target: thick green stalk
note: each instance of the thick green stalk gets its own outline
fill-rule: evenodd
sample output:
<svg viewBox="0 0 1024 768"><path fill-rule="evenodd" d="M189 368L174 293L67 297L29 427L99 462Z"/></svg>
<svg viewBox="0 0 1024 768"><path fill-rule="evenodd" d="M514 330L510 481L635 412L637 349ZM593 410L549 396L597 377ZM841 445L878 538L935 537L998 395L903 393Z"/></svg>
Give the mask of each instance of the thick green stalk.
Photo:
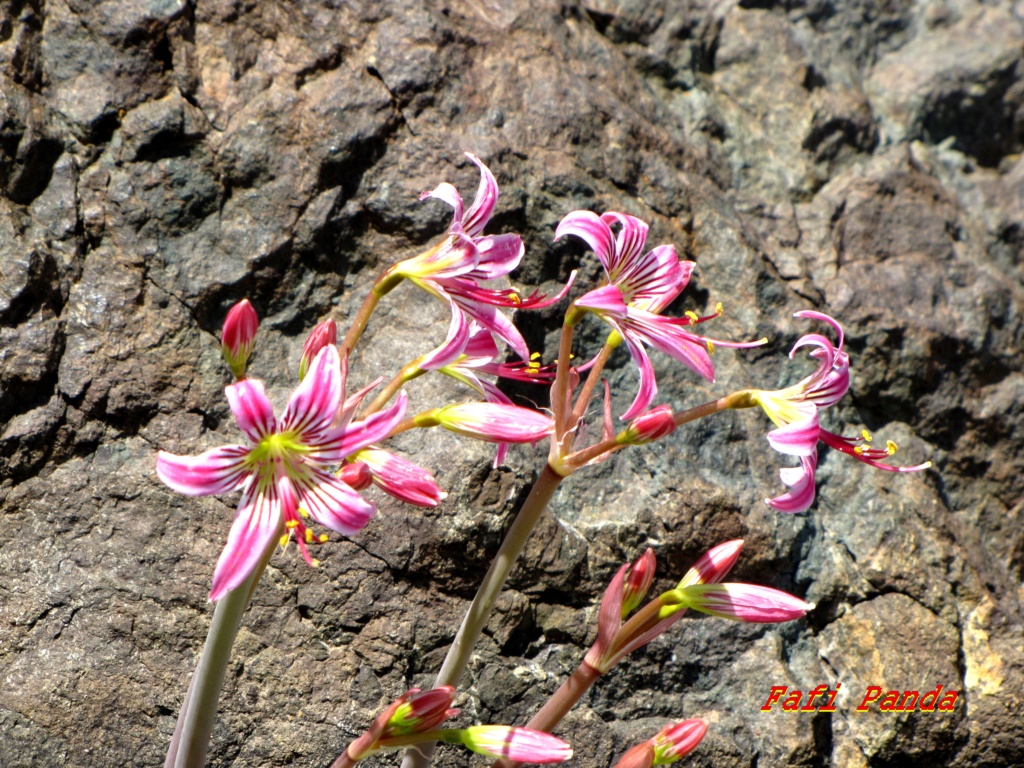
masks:
<svg viewBox="0 0 1024 768"><path fill-rule="evenodd" d="M230 654L243 615L268 561L278 543L278 537L276 533L261 561L245 581L217 602L205 645L183 703L165 762L165 768L203 768Z"/></svg>
<svg viewBox="0 0 1024 768"><path fill-rule="evenodd" d="M515 518L486 574L466 614L434 683L434 687L446 685L457 686L467 666L473 650L513 566L520 556L531 533L563 477L546 465ZM434 744L423 744L420 748L407 750L401 768L426 768L431 762Z"/></svg>

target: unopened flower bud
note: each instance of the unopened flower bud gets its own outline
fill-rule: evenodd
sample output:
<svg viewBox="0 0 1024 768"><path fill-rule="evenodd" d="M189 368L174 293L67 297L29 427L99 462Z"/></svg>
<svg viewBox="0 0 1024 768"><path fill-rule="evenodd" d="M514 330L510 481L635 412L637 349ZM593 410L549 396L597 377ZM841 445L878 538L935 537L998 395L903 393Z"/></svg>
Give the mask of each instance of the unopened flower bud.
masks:
<svg viewBox="0 0 1024 768"><path fill-rule="evenodd" d="M426 508L436 507L447 495L437 484L432 474L421 467L401 457L384 450L375 448L368 448L358 452L353 456L368 472L368 479L390 495L413 505Z"/></svg>
<svg viewBox="0 0 1024 768"><path fill-rule="evenodd" d="M371 472L368 466L361 461L357 461L344 464L339 472L339 476L341 480L353 489L358 491L369 487L373 480Z"/></svg>
<svg viewBox="0 0 1024 768"><path fill-rule="evenodd" d="M225 318L222 333L222 354L236 380L241 380L245 378L246 366L252 351L254 339L259 325L259 320L250 302L246 299L233 306Z"/></svg>
<svg viewBox="0 0 1024 768"><path fill-rule="evenodd" d="M636 745L626 752L615 765L614 768L651 768L654 764L655 754L654 747L650 739L641 743Z"/></svg>
<svg viewBox="0 0 1024 768"><path fill-rule="evenodd" d="M542 413L513 405L480 402L452 405L415 416L417 426L428 426L439 425L453 432L476 439L490 442L531 443L539 441L553 432L554 424L551 418Z"/></svg>
<svg viewBox="0 0 1024 768"><path fill-rule="evenodd" d="M472 751L494 758L506 758L512 761L539 764L562 762L572 757L573 750L567 743L549 734L527 728L492 725L481 725L446 733L446 740L457 740Z"/></svg>
<svg viewBox="0 0 1024 768"><path fill-rule="evenodd" d="M666 405L660 405L635 418L616 438L617 443L621 445L640 445L648 443L666 436L674 431L676 427L673 413L670 407Z"/></svg>
<svg viewBox="0 0 1024 768"><path fill-rule="evenodd" d="M621 613L621 618L625 619L634 610L639 606L646 596L653 581L656 568L656 558L652 549L648 548L644 554L632 565L623 587Z"/></svg>
<svg viewBox="0 0 1024 768"><path fill-rule="evenodd" d="M763 586L738 583L700 584L668 591L659 598L666 607L687 607L722 618L753 623L771 623L789 621L800 618L815 606L784 592Z"/></svg>
<svg viewBox="0 0 1024 768"><path fill-rule="evenodd" d="M333 319L328 319L315 327L309 335L304 345L300 361L298 374L300 381L304 378L312 361L318 352L326 346L332 346L337 344L337 325Z"/></svg>
<svg viewBox="0 0 1024 768"><path fill-rule="evenodd" d="M743 540L733 540L716 546L701 556L691 569L687 572L676 588L682 588L698 584L718 583L725 578L737 561L743 545Z"/></svg>
<svg viewBox="0 0 1024 768"><path fill-rule="evenodd" d="M426 691L416 690L397 707L385 725L383 738L408 735L414 733L423 733L434 729L445 720L457 714L451 707L457 691L451 686L443 686Z"/></svg>
<svg viewBox="0 0 1024 768"><path fill-rule="evenodd" d="M709 726L708 721L698 718L682 721L665 727L651 739L654 749L654 765L668 764L677 761L694 750L705 736Z"/></svg>

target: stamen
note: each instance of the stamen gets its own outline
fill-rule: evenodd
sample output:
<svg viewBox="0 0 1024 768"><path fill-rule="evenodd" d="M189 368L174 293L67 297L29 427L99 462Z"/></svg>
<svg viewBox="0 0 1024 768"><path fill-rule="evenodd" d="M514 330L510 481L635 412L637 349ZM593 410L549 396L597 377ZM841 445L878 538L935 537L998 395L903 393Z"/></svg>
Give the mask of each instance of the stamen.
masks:
<svg viewBox="0 0 1024 768"><path fill-rule="evenodd" d="M309 512L305 509L299 506L298 510L299 514L304 518L309 518Z"/></svg>
<svg viewBox="0 0 1024 768"><path fill-rule="evenodd" d="M865 442L871 442L873 438L871 434L865 429L863 429L861 434Z"/></svg>
<svg viewBox="0 0 1024 768"><path fill-rule="evenodd" d="M298 527L299 527L300 523L297 519L290 519L285 522L285 526L289 531L293 530Z"/></svg>
<svg viewBox="0 0 1024 768"><path fill-rule="evenodd" d="M886 444L887 448L887 452L890 456L896 453L898 449L897 445L893 440L888 440Z"/></svg>
<svg viewBox="0 0 1024 768"><path fill-rule="evenodd" d="M688 320L689 319L691 325L695 325L699 320L699 316L695 312L691 310L684 311L684 314Z"/></svg>
<svg viewBox="0 0 1024 768"><path fill-rule="evenodd" d="M530 355L530 360L533 361L539 360L542 356L540 352L535 352Z"/></svg>
<svg viewBox="0 0 1024 768"><path fill-rule="evenodd" d="M718 315L722 315L724 311L723 303L721 302L717 302L716 305L715 309L715 313Z"/></svg>
<svg viewBox="0 0 1024 768"><path fill-rule="evenodd" d="M716 350L714 344L709 340L705 340L708 348L709 354L714 355Z"/></svg>
<svg viewBox="0 0 1024 768"><path fill-rule="evenodd" d="M312 543L313 539L313 534L311 530L307 528L304 532L304 537L307 543Z"/></svg>
<svg viewBox="0 0 1024 768"><path fill-rule="evenodd" d="M285 548L290 538L290 534L287 533L280 536L279 541L279 545L281 548Z"/></svg>
<svg viewBox="0 0 1024 768"><path fill-rule="evenodd" d="M324 543L328 541L329 537L327 534L323 534L319 535L318 540L320 543Z"/></svg>
<svg viewBox="0 0 1024 768"><path fill-rule="evenodd" d="M855 454L859 456L863 454L864 450L864 446L857 446L853 449Z"/></svg>

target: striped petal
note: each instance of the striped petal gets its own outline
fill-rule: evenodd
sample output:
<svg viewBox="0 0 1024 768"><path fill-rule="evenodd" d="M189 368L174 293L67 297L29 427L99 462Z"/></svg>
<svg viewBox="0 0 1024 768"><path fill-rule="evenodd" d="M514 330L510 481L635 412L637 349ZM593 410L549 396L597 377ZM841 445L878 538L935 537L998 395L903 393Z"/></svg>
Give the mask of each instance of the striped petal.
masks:
<svg viewBox="0 0 1024 768"><path fill-rule="evenodd" d="M329 462L338 461L370 445L385 439L404 417L407 409L408 399L404 392L399 392L395 402L388 408L370 415L365 420L349 423L341 434L335 433L334 439L328 439L316 446L317 452L308 455L316 460Z"/></svg>
<svg viewBox="0 0 1024 768"><path fill-rule="evenodd" d="M157 473L161 480L172 489L180 493L191 496L212 495L226 493L236 490L244 481L248 473L245 462L250 449L237 445L229 445L213 449L196 456L181 456L160 451L157 460Z"/></svg>
<svg viewBox="0 0 1024 768"><path fill-rule="evenodd" d="M460 220L464 231L473 238L481 233L493 214L499 192L497 183L493 175L484 163L477 157L469 152L465 155L479 168L481 177L475 198L470 208Z"/></svg>
<svg viewBox="0 0 1024 768"><path fill-rule="evenodd" d="M633 360L638 367L640 387L631 406L620 418L627 421L635 418L647 410L657 395L658 390L653 367L644 347L630 333L622 333L626 342Z"/></svg>
<svg viewBox="0 0 1024 768"><path fill-rule="evenodd" d="M445 340L438 348L420 358L419 368L426 370L437 370L453 363L463 354L470 337L470 323L462 309L457 306L454 302L450 300L451 319L448 332Z"/></svg>
<svg viewBox="0 0 1024 768"><path fill-rule="evenodd" d="M433 190L421 193L419 197L420 201L431 198L440 200L448 204L454 209L453 222L449 231L456 231L462 228L463 212L464 204L461 196L455 187L447 182L442 182Z"/></svg>
<svg viewBox="0 0 1024 768"><path fill-rule="evenodd" d="M262 382L255 379L245 379L225 388L225 393L230 407L239 427L253 443L257 443L265 437L278 429L272 406L268 399Z"/></svg>
<svg viewBox="0 0 1024 768"><path fill-rule="evenodd" d="M767 504L778 511L786 513L798 513L803 512L810 508L815 498L815 474L817 459L817 453L801 458L801 467L788 467L780 469L780 476L784 484L791 489L787 492L773 499L766 499Z"/></svg>
<svg viewBox="0 0 1024 768"><path fill-rule="evenodd" d="M658 313L672 302L686 286L695 266L693 262L679 260L674 247L670 245L664 245L654 249L641 258L624 267L615 283L621 287L631 305L651 312Z"/></svg>
<svg viewBox="0 0 1024 768"><path fill-rule="evenodd" d="M623 272L630 270L637 261L641 259L648 232L648 225L637 217L615 212L607 212L601 216L601 220L610 227L614 223L618 223L621 227L615 241L614 255L606 266L610 281L619 284Z"/></svg>
<svg viewBox="0 0 1024 768"><path fill-rule="evenodd" d="M475 268L469 272L465 273L465 277L477 280L484 280L493 279L505 276L518 267L525 252L521 237L515 234L502 234L493 236L479 237L474 241L478 251L479 259Z"/></svg>
<svg viewBox="0 0 1024 768"><path fill-rule="evenodd" d="M593 212L581 210L569 213L560 222L556 230L554 240L557 241L565 235L574 235L584 240L591 248L607 272L611 271L609 266L615 258L615 240L609 225Z"/></svg>
<svg viewBox="0 0 1024 768"><path fill-rule="evenodd" d="M246 489L239 506L226 543L215 568L210 600L215 602L244 581L256 566L269 546L278 535L283 520L280 492L273 482L253 482Z"/></svg>
<svg viewBox="0 0 1024 768"><path fill-rule="evenodd" d="M803 457L815 454L820 432L817 409L812 403L802 403L798 405L801 410L809 410L808 418L778 428L768 433L767 438L771 446L775 450L788 455Z"/></svg>
<svg viewBox="0 0 1024 768"><path fill-rule="evenodd" d="M319 468L312 467L306 476L295 481L295 485L299 506L309 512L310 516L320 524L331 530L344 535L351 535L359 531L366 525L376 512L376 507L335 476Z"/></svg>
<svg viewBox="0 0 1024 768"><path fill-rule="evenodd" d="M305 377L293 393L281 421L281 432L296 431L307 444L314 444L319 436L329 430L334 422L343 393L343 383L340 357L337 350L332 344L318 352Z"/></svg>

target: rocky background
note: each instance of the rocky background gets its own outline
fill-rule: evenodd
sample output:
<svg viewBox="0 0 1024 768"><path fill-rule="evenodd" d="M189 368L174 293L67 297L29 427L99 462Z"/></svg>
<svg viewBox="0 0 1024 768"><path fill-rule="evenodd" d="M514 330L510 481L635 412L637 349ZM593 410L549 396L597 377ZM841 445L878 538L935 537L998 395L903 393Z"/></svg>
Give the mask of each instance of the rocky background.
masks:
<svg viewBox="0 0 1024 768"><path fill-rule="evenodd" d="M471 197L478 176L461 152L477 152L497 174L503 194L489 232L521 231L528 251L516 284L552 288L578 265L584 285L599 269L578 241L550 244L556 222L572 208L627 211L652 223L651 245L671 241L700 268L675 312L726 304L713 336L772 340L763 350L718 353L715 386L656 355L662 401L682 408L745 386L780 387L807 374L810 362L784 355L808 325L790 314L809 307L833 313L847 328L855 384L827 426L897 440L904 463L934 460L934 470L895 477L824 451L815 509L798 517L774 514L761 500L782 490L761 413L726 413L566 481L499 604L464 689L461 722L523 722L576 664L595 635L596 601L615 567L652 545L659 555L659 588L670 586L705 548L732 537L748 540L736 577L792 591L819 605L805 621L769 628L692 617L601 680L559 732L577 747L576 767L603 768L671 718L706 716L713 726L690 766L1007 766L1024 764L1024 592L1024 285L1024 3L951 0L541 1L0 0L0 542L0 766L148 766L160 763L209 622L208 583L233 515L235 498L185 499L159 484L153 469L158 448L188 454L236 439L216 337L229 305L248 296L264 320L252 369L284 404L306 330L329 315L345 324L379 269L428 245L446 229L449 209L416 195L447 179ZM432 432L397 441L452 492L440 509L422 512L379 497L381 513L360 536L323 545L315 571L291 550L276 555L243 625L210 754L211 766L325 766L398 693L429 680L544 451L514 450L507 467L492 470L490 449ZM442 308L407 285L389 297L352 362L354 385L385 374L444 337ZM854 713L866 686L961 691L955 713ZM772 684L807 690L821 683L843 685L836 714L759 712ZM555 309L519 318L532 345L552 359L560 313ZM635 371L622 352L609 369L620 412L635 392ZM462 394L426 377L408 387L415 405ZM441 766L484 765L483 760L446 748ZM596 345L602 329L588 324L582 340Z"/></svg>

